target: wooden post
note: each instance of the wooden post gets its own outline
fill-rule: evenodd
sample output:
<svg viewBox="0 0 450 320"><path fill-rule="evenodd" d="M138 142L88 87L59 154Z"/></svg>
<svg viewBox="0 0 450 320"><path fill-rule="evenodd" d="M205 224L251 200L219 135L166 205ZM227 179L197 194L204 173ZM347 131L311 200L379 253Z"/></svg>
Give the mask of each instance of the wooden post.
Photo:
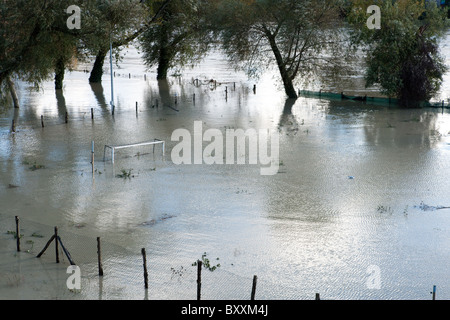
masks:
<svg viewBox="0 0 450 320"><path fill-rule="evenodd" d="M256 287L257 281L257 276L255 275L254 274L253 281L251 296L251 300L255 300Z"/></svg>
<svg viewBox="0 0 450 320"><path fill-rule="evenodd" d="M91 119L94 120L94 110L95 109L91 108Z"/></svg>
<svg viewBox="0 0 450 320"><path fill-rule="evenodd" d="M16 132L15 121L16 120L12 120L12 125L11 130L14 134Z"/></svg>
<svg viewBox="0 0 450 320"><path fill-rule="evenodd" d="M47 243L43 249L37 256L37 258L40 258L42 255L46 250L54 239L55 239L55 235L52 235L52 236Z"/></svg>
<svg viewBox="0 0 450 320"><path fill-rule="evenodd" d="M256 94L256 83L253 87L253 93Z"/></svg>
<svg viewBox="0 0 450 320"><path fill-rule="evenodd" d="M138 115L138 102L136 102L136 115Z"/></svg>
<svg viewBox="0 0 450 320"><path fill-rule="evenodd" d="M129 79L131 79L131 73L129 73Z"/></svg>
<svg viewBox="0 0 450 320"><path fill-rule="evenodd" d="M197 299L198 301L201 300L201 275L202 265L202 261L198 260L197 263Z"/></svg>
<svg viewBox="0 0 450 320"><path fill-rule="evenodd" d="M72 258L71 257L70 253L67 250L64 246L60 237L58 235L56 240L55 238L55 241L60 243L61 246L63 251L66 255L71 265L76 265Z"/></svg>
<svg viewBox="0 0 450 320"><path fill-rule="evenodd" d="M225 97L227 101L228 93L228 89L226 86L225 91L225 95L226 93Z"/></svg>
<svg viewBox="0 0 450 320"><path fill-rule="evenodd" d="M176 106L177 104L177 96L175 93L175 99L174 102Z"/></svg>
<svg viewBox="0 0 450 320"><path fill-rule="evenodd" d="M16 236L17 246L17 250L18 252L22 251L20 249L20 235L19 224L19 220L18 216L15 216L16 228Z"/></svg>
<svg viewBox="0 0 450 320"><path fill-rule="evenodd" d="M41 116L41 125L43 129L44 127L44 118L42 114Z"/></svg>
<svg viewBox="0 0 450 320"><path fill-rule="evenodd" d="M146 252L145 248L142 248L141 251L143 258L144 275L144 279L145 289L148 289L148 278L147 265L146 256Z"/></svg>
<svg viewBox="0 0 450 320"><path fill-rule="evenodd" d="M193 97L193 101L195 105L195 102L196 96L194 92Z"/></svg>
<svg viewBox="0 0 450 320"><path fill-rule="evenodd" d="M57 228L55 225L54 230L55 247L56 261L56 263L59 263L58 240Z"/></svg>
<svg viewBox="0 0 450 320"><path fill-rule="evenodd" d="M97 237L97 248L98 262L99 276L103 276L103 270L101 258L101 252L100 237Z"/></svg>
<svg viewBox="0 0 450 320"><path fill-rule="evenodd" d="M432 296L432 300L436 300L436 285L433 286Z"/></svg>
<svg viewBox="0 0 450 320"><path fill-rule="evenodd" d="M144 80L146 81L147 80L146 75L145 73L144 75Z"/></svg>
<svg viewBox="0 0 450 320"><path fill-rule="evenodd" d="M320 300L320 294L318 293L316 293L315 298L315 300Z"/></svg>

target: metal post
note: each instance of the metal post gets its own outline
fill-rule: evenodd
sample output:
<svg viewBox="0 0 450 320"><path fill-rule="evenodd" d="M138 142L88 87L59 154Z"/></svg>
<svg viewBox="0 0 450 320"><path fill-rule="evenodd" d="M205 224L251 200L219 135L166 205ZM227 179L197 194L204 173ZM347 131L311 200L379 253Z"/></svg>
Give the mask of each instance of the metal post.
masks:
<svg viewBox="0 0 450 320"><path fill-rule="evenodd" d="M94 141L92 141L91 152L91 158L92 170L92 174L94 174L94 157L95 159L94 154L95 154L94 149Z"/></svg>
<svg viewBox="0 0 450 320"><path fill-rule="evenodd" d="M114 115L115 108L114 101L114 93L113 74L113 69L112 50L112 35L110 31L110 61L111 85L111 102L110 102L112 109L112 115Z"/></svg>

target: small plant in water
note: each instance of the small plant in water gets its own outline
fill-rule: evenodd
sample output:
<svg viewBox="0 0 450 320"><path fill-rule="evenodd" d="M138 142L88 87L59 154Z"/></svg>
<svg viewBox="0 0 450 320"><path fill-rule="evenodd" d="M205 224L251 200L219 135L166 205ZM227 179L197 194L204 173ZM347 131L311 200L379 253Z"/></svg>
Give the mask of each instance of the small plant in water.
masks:
<svg viewBox="0 0 450 320"><path fill-rule="evenodd" d="M45 167L44 165L38 164L37 163L35 160L34 163L29 162L31 161L26 160L22 162L24 163L22 164L27 165L32 165L29 168L29 170L34 171L41 169L44 169Z"/></svg>
<svg viewBox="0 0 450 320"><path fill-rule="evenodd" d="M377 210L379 213L383 213L387 212L392 214L393 211L391 207L387 207L380 205L379 205L377 209Z"/></svg>
<svg viewBox="0 0 450 320"><path fill-rule="evenodd" d="M172 267L171 269L172 275L171 279L172 279L177 276L177 277L181 277L183 275L186 270L182 265L180 268L181 269L176 269Z"/></svg>
<svg viewBox="0 0 450 320"><path fill-rule="evenodd" d="M218 268L219 266L220 268L220 263L216 264L217 265L212 265L210 261L207 257L207 253L205 251L201 259L203 267L208 270L212 272ZM197 266L197 261L193 263L192 266ZM216 260L219 260L219 258L216 258Z"/></svg>
<svg viewBox="0 0 450 320"><path fill-rule="evenodd" d="M8 230L6 233L14 236L14 239L17 239L17 235L16 231ZM23 236L23 234L20 234L20 238L24 237Z"/></svg>
<svg viewBox="0 0 450 320"><path fill-rule="evenodd" d="M116 177L121 178L127 179L125 178L131 179L129 178L133 177L135 176L131 174L132 170L133 169L129 169L128 171L124 169L122 169L120 174L117 174Z"/></svg>

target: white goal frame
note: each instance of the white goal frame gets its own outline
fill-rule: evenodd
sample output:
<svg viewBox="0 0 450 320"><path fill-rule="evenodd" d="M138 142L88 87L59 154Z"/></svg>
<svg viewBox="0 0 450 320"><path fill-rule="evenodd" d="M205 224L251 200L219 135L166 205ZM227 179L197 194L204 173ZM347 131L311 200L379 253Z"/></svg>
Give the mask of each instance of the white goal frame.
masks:
<svg viewBox="0 0 450 320"><path fill-rule="evenodd" d="M162 144L162 153L163 159L164 161L165 153L165 141L160 140L158 139L154 139L154 141L148 142L144 142L132 144L122 145L105 145L104 150L103 161L106 161L106 150L107 148L111 149L111 158L113 165L115 161L115 150L128 148L142 146L153 145L153 154L155 151L155 145L160 144Z"/></svg>

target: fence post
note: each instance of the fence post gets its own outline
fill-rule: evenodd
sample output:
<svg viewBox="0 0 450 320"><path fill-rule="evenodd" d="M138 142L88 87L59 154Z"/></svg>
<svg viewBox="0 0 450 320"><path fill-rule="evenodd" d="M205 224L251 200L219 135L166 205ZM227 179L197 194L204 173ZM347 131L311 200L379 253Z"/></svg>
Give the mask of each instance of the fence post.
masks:
<svg viewBox="0 0 450 320"><path fill-rule="evenodd" d="M198 301L201 300L201 275L202 265L202 261L198 260L197 263L197 299Z"/></svg>
<svg viewBox="0 0 450 320"><path fill-rule="evenodd" d="M95 154L94 147L95 143L96 142L92 141L91 146L91 163L92 169L92 173L93 175L95 171L94 168Z"/></svg>
<svg viewBox="0 0 450 320"><path fill-rule="evenodd" d="M16 131L15 120L12 120L12 125L11 129L14 134Z"/></svg>
<svg viewBox="0 0 450 320"><path fill-rule="evenodd" d="M256 287L257 281L257 276L255 275L254 274L253 281L251 296L251 300L255 300Z"/></svg>
<svg viewBox="0 0 450 320"><path fill-rule="evenodd" d="M57 235L58 230L56 226L55 225L54 230L55 247L56 261L56 263L59 263L58 242L58 233Z"/></svg>
<svg viewBox="0 0 450 320"><path fill-rule="evenodd" d="M103 276L103 269L101 259L101 250L100 237L97 237L97 248L98 262L99 276Z"/></svg>
<svg viewBox="0 0 450 320"><path fill-rule="evenodd" d="M432 300L436 300L436 285L433 286L432 296Z"/></svg>
<svg viewBox="0 0 450 320"><path fill-rule="evenodd" d="M22 251L20 249L20 235L19 224L19 220L18 216L15 216L16 226L16 236L17 246L17 250L18 252Z"/></svg>
<svg viewBox="0 0 450 320"><path fill-rule="evenodd" d="M145 289L148 289L148 276L147 267L146 252L145 248L142 248L141 251L143 258L144 276L144 281Z"/></svg>

